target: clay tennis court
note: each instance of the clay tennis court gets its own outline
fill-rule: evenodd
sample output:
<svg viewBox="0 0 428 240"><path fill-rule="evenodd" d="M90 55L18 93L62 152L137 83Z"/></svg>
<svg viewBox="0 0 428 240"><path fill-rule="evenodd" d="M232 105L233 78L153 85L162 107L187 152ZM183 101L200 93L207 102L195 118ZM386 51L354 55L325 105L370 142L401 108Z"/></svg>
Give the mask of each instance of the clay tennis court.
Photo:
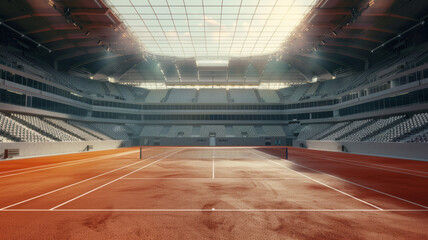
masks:
<svg viewBox="0 0 428 240"><path fill-rule="evenodd" d="M286 161L284 148L236 147L143 147L143 160L139 160L140 148L131 148L7 161L0 162L0 232L3 239L213 239L427 239L428 207L428 162L385 158L293 148L289 148L289 157Z"/></svg>

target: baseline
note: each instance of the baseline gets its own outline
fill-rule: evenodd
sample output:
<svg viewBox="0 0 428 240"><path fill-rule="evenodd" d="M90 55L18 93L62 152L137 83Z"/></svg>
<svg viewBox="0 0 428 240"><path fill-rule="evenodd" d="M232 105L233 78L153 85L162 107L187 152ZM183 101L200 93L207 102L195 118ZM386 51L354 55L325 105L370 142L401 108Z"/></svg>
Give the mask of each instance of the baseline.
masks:
<svg viewBox="0 0 428 240"><path fill-rule="evenodd" d="M387 209L383 210L375 209L52 209L7 209L3 212L381 212L385 213L390 212L428 212L428 210L420 209Z"/></svg>

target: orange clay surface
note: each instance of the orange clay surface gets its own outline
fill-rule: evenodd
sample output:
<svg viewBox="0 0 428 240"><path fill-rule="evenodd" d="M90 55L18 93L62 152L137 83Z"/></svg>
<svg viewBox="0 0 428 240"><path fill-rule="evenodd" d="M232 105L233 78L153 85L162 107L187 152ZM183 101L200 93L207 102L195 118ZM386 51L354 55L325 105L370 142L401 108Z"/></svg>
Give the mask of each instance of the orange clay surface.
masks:
<svg viewBox="0 0 428 240"><path fill-rule="evenodd" d="M285 160L284 148L238 147L144 147L143 160L139 160L139 148L131 148L7 161L0 162L0 239L200 239L428 239L428 162L376 157L293 148L289 147L289 159Z"/></svg>

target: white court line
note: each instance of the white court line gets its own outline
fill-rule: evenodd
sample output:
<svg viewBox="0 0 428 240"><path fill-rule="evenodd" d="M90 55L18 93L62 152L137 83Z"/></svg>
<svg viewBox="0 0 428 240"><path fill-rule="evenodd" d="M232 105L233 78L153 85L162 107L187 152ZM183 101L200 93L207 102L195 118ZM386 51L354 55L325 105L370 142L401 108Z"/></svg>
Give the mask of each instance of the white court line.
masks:
<svg viewBox="0 0 428 240"><path fill-rule="evenodd" d="M415 174L399 171L398 170L386 169L389 167L381 165L379 165L386 168L371 166L370 165L372 164L366 164L355 161L344 159L332 158L328 157L324 157L316 155L304 153L302 154L310 156L315 157L329 161L338 162L353 165L361 166L369 168L377 169L386 171L398 173L408 175L420 177L424 178L428 178L428 176ZM427 172L418 171L405 169L401 168L391 167L392 168L403 170L410 171L414 172L427 173Z"/></svg>
<svg viewBox="0 0 428 240"><path fill-rule="evenodd" d="M345 160L345 161L357 163L370 165L382 167L389 168L397 169L402 170L409 171L413 172L420 173L428 174L428 172L426 171L421 171L404 168L402 168L390 166L385 165L381 164L370 163L364 162L360 162L352 160L339 158L335 157L326 157L324 158L339 160ZM307 154L299 151L298 154L302 153L303 154ZM426 162L421 161L417 161L417 162L426 163ZM308 154L309 155L317 156L318 155ZM403 160L406 161L410 161L408 160Z"/></svg>
<svg viewBox="0 0 428 240"><path fill-rule="evenodd" d="M82 183L86 182L105 175L115 172L124 168L125 168L141 163L146 160L142 160L144 161L138 161L138 162L123 166L119 168L94 176L66 186L50 191L22 201L9 205L0 209L0 211L2 211L15 206L34 200L53 193L69 188ZM155 157L162 154L162 153L152 156Z"/></svg>
<svg viewBox="0 0 428 240"><path fill-rule="evenodd" d="M306 178L299 177L281 178L240 178L236 177L224 178L218 178L218 177L214 179L225 180L229 179L232 180L236 180L234 179L241 180L246 180L244 179L253 180L278 180L297 179L302 179L306 180ZM122 179L135 180L194 180L209 179L213 179L211 178L169 178L134 178L130 177L132 178L124 178Z"/></svg>
<svg viewBox="0 0 428 240"><path fill-rule="evenodd" d="M78 164L85 163L102 160L131 154L139 151L127 151L129 152L120 153L112 155L104 156L100 156L83 160L78 162L69 163L65 163L58 166L54 166L42 168L40 168L33 170L20 172L12 174L4 175L0 175L0 178L4 178L9 177L20 175L28 173L37 172L52 169L57 168L74 165Z"/></svg>
<svg viewBox="0 0 428 240"><path fill-rule="evenodd" d="M333 178L352 184L369 190L388 196L392 198L406 202L423 208L428 209L428 207L421 204L416 203L409 200L404 199L391 194L386 193L379 190L374 189L345 179L314 169L300 164L294 162L289 160L284 160L292 164L315 172L320 173ZM283 159L280 160L284 161Z"/></svg>
<svg viewBox="0 0 428 240"><path fill-rule="evenodd" d="M384 213L389 212L428 212L428 210L420 209L388 209L384 210L374 209L56 209L52 210L48 209L7 209L3 212L380 212Z"/></svg>
<svg viewBox="0 0 428 240"><path fill-rule="evenodd" d="M1 171L0 174L15 172L17 172L31 169L44 168L44 167L60 165L70 163L79 162L92 159L95 158L100 157L102 156L96 156L98 157L94 157L81 159L74 160L61 162L48 164L45 164L37 166L22 168L11 170L5 171Z"/></svg>
<svg viewBox="0 0 428 240"><path fill-rule="evenodd" d="M181 151L182 150L178 150L159 159L151 163L132 171L120 177L106 183L102 185L84 193L67 201L60 204L50 209L50 210L54 210L73 201L78 199L86 195L104 187L119 180L128 176L143 169L152 165L176 153Z"/></svg>
<svg viewBox="0 0 428 240"><path fill-rule="evenodd" d="M213 167L212 174L212 179L215 179L215 162L214 149L212 152L212 169Z"/></svg>
<svg viewBox="0 0 428 240"><path fill-rule="evenodd" d="M326 187L336 191L340 193L356 200L370 206L379 210L383 210L383 209L375 205L358 198L352 195L342 191L327 184L315 179L308 176L304 174L289 168L273 161L256 153L252 152L250 152L269 161L282 167L297 173L298 174L313 181Z"/></svg>
<svg viewBox="0 0 428 240"><path fill-rule="evenodd" d="M86 158L74 160L61 162L55 163L45 164L37 166L23 168L11 170L5 171L1 171L0 174L8 173L12 172L16 172L26 170L40 168L42 168L50 166L54 166L58 165L71 163L84 161L91 160L95 158L101 157L105 157L106 155L104 154L96 157L94 157ZM134 151L128 151L125 153L130 153ZM144 151L151 150L149 149L145 149L147 150L142 150ZM51 157L55 156L53 155L49 156ZM59 158L62 155L58 155ZM124 153L126 152L121 152ZM120 154L119 152L118 154ZM26 160L28 160L27 158Z"/></svg>

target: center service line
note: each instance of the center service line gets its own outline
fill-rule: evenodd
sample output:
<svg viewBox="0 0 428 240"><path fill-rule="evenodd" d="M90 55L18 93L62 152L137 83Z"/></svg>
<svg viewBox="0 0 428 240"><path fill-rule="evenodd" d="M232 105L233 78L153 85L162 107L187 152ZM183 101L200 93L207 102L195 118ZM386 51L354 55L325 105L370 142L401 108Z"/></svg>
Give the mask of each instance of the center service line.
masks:
<svg viewBox="0 0 428 240"><path fill-rule="evenodd" d="M213 167L212 174L212 179L215 179L215 162L214 149L212 152L212 161L213 159L212 164L212 169Z"/></svg>

